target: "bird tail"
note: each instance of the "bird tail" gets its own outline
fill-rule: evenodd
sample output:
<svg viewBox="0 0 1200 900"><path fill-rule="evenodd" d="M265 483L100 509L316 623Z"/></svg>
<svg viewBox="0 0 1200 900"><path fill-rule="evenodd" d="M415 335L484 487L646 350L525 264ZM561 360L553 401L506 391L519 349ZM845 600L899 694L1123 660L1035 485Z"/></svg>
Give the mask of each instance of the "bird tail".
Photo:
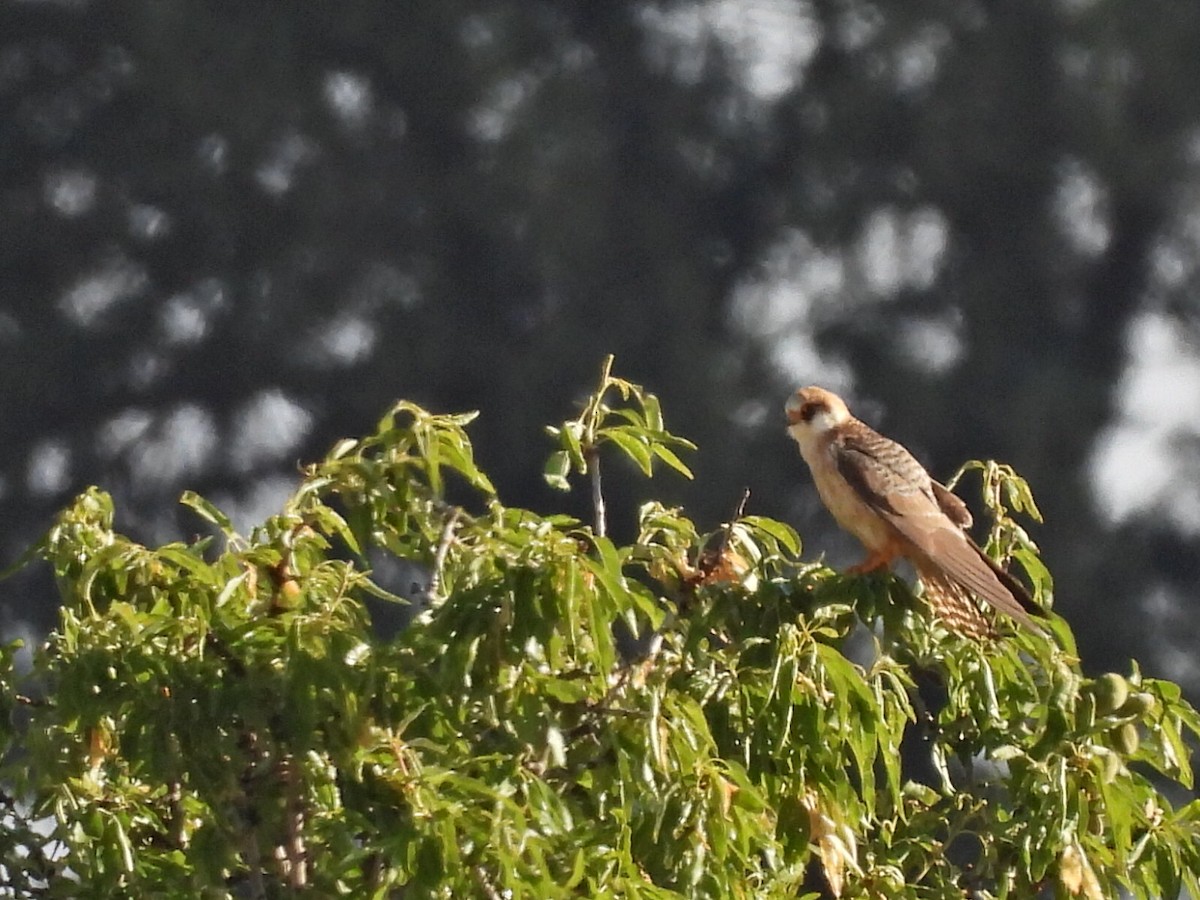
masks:
<svg viewBox="0 0 1200 900"><path fill-rule="evenodd" d="M978 552L981 558L993 572L1004 587L1010 592L1021 608L1034 617L1046 618L1046 611L1036 604L1025 585L989 556L985 551L972 541L972 545Z"/></svg>
<svg viewBox="0 0 1200 900"><path fill-rule="evenodd" d="M983 607L976 592L939 566L928 560L914 559L914 567L924 587L924 596L936 615L953 631L964 636L978 638L997 634L993 619ZM1000 607L992 594L985 597L989 605L1000 609L1026 629L1037 634L1044 633L1034 621L1034 617L1043 618L1047 615L1032 599L1027 589L1016 579L972 543L973 547L996 576L999 583L996 588L1004 590L1000 597L1011 595L1011 599Z"/></svg>
<svg viewBox="0 0 1200 900"><path fill-rule="evenodd" d="M976 639L995 636L996 630L993 622L969 592L935 565L916 563L915 568L924 589L923 596L935 615L952 633Z"/></svg>

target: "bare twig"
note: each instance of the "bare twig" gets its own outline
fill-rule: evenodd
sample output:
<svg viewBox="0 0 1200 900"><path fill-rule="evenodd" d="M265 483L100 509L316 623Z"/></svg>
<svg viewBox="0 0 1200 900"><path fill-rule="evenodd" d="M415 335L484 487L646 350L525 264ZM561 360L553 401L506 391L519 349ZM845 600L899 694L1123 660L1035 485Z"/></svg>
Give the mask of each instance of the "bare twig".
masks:
<svg viewBox="0 0 1200 900"><path fill-rule="evenodd" d="M692 587L704 583L716 572L720 569L730 544L733 528L743 516L751 494L750 487L745 487L733 515L714 536L708 537L697 555L696 572L688 581Z"/></svg>
<svg viewBox="0 0 1200 900"><path fill-rule="evenodd" d="M730 523L731 525L739 520L743 518L746 506L751 496L751 491L748 486L743 489L743 492Z"/></svg>
<svg viewBox="0 0 1200 900"><path fill-rule="evenodd" d="M365 886L372 896L377 896L378 889L382 886L385 869L382 855L377 852L372 852L364 859L362 865L363 878Z"/></svg>
<svg viewBox="0 0 1200 900"><path fill-rule="evenodd" d="M587 469L591 479L592 500L594 511L594 533L599 537L606 537L606 507L602 491L599 455L597 449L593 447L587 451Z"/></svg>
<svg viewBox="0 0 1200 900"><path fill-rule="evenodd" d="M582 447L586 462L587 471L591 481L592 498L594 513L594 534L599 537L605 537L607 532L606 511L601 484L597 431L601 423L605 409L603 401L611 382L611 372L614 359L613 354L608 354L602 364L600 381L596 392L590 400L581 417L583 428Z"/></svg>
<svg viewBox="0 0 1200 900"><path fill-rule="evenodd" d="M179 849L186 849L188 842L186 826L186 816L184 812L182 786L180 781L177 777L170 782L170 789L168 797L170 813L169 819L170 839L175 847Z"/></svg>
<svg viewBox="0 0 1200 900"><path fill-rule="evenodd" d="M661 650L663 639L663 629L660 629L653 634L648 642L642 665L648 667L652 666L658 655ZM666 626L668 622L664 621L663 625Z"/></svg>
<svg viewBox="0 0 1200 900"><path fill-rule="evenodd" d="M261 748L257 734L252 728L241 731L238 737L238 748L246 757L246 764L239 778L241 791L235 802L235 817L241 833L241 854L249 887L249 896L254 900L265 900L267 894L262 855L257 832L257 816L251 796L258 769L265 755Z"/></svg>
<svg viewBox="0 0 1200 900"><path fill-rule="evenodd" d="M712 555L711 564L715 564L721 553L725 551L730 539L733 527L744 515L745 508L750 498L751 493L750 488L745 487L733 515L727 523L722 527L720 536L715 547L710 551Z"/></svg>
<svg viewBox="0 0 1200 900"><path fill-rule="evenodd" d="M250 896L255 900L264 900L267 896L265 881L263 877L261 854L256 833L252 830L247 830L244 836L242 848L243 860L247 868L247 876L250 887Z"/></svg>
<svg viewBox="0 0 1200 900"><path fill-rule="evenodd" d="M289 885L293 889L301 889L307 886L307 853L303 833L305 822L305 808L301 796L302 784L295 759L288 757L283 762L281 766L286 792L286 814L285 870Z"/></svg>
<svg viewBox="0 0 1200 900"><path fill-rule="evenodd" d="M480 888L487 900L501 900L502 896L500 892L492 885L486 872L482 866L477 866L473 869L473 873Z"/></svg>
<svg viewBox="0 0 1200 900"><path fill-rule="evenodd" d="M230 673L237 677L246 676L246 669L241 660L234 656L231 650L215 632L209 630L206 634L204 640L205 644L228 665Z"/></svg>
<svg viewBox="0 0 1200 900"><path fill-rule="evenodd" d="M612 705L621 691L628 682L634 671L634 666L630 665L621 670L616 681L601 700L586 706L578 722L568 733L569 740L576 740L594 730L604 718L644 719L649 715L645 710L623 708ZM636 667L644 669L653 663L647 662Z"/></svg>
<svg viewBox="0 0 1200 900"><path fill-rule="evenodd" d="M450 545L453 541L454 531L462 511L456 507L451 509L443 525L435 552L428 593L431 599L441 599L443 580L443 569Z"/></svg>
<svg viewBox="0 0 1200 900"><path fill-rule="evenodd" d="M607 389L610 385L612 368L615 358L613 354L608 354L602 362L601 375L598 390L594 398L597 410L602 402L603 396Z"/></svg>
<svg viewBox="0 0 1200 900"><path fill-rule="evenodd" d="M46 707L47 708L54 708L55 704L50 700L43 698L35 698L22 694L17 694L12 697L17 704L38 708Z"/></svg>

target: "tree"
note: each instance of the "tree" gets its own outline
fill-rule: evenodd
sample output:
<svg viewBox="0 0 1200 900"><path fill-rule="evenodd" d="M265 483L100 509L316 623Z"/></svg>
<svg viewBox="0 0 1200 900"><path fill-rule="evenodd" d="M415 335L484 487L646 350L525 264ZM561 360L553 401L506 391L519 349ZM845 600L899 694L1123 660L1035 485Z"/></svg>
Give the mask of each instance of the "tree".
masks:
<svg viewBox="0 0 1200 900"><path fill-rule="evenodd" d="M679 510L645 502L636 539L620 547L607 536L600 504L593 523L503 506L475 461L465 429L474 415L440 416L401 401L364 440L344 440L310 468L284 510L244 536L210 503L191 493L183 501L215 528L212 536L150 549L115 533L111 499L92 488L65 510L33 554L52 566L64 599L58 627L23 671L14 644L3 653L5 824L0 843L7 896L237 895L739 897L1027 897L1054 883L1059 895L1156 897L1200 891L1200 804L1173 807L1151 777L1192 785L1185 733L1200 734L1200 719L1174 684L1131 674L1082 677L1068 625L1051 615L1046 635L1014 634L983 643L958 639L930 620L901 580L848 578L800 557L800 539L788 525L741 511L707 536ZM653 394L611 375L609 368L579 417L550 430L558 444L545 475L558 488L583 471L601 501L600 459L626 457L649 475L657 459L688 475ZM985 497L994 519L989 549L1016 557L1045 599L1051 581L1009 508L1036 510L1022 481L1003 467L985 467ZM426 609L391 637L372 630L372 612L401 601L363 567L373 553L417 561L431 572ZM929 784L911 779L900 760L906 740L931 764ZM918 683L939 684L945 696L933 704Z"/></svg>

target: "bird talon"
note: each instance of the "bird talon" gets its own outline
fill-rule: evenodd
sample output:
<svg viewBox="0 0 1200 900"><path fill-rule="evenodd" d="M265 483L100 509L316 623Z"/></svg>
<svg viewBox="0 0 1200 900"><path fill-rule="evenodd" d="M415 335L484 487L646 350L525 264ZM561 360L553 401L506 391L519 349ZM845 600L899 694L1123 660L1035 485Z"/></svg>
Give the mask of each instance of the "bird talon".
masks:
<svg viewBox="0 0 1200 900"><path fill-rule="evenodd" d="M867 557L864 561L858 564L851 566L846 569L846 574L855 575L863 575L878 571L889 567L893 557L885 554L879 554L873 553Z"/></svg>

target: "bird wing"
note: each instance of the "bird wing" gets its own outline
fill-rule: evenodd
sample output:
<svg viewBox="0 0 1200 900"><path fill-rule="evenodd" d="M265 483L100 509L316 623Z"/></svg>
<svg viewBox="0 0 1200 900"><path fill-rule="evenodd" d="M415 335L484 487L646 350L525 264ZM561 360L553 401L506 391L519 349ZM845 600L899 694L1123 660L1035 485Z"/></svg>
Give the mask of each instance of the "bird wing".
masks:
<svg viewBox="0 0 1200 900"><path fill-rule="evenodd" d="M973 518L971 513L964 502L943 485L931 480L930 484L933 495L942 510L955 524L964 529L969 529L973 523Z"/></svg>
<svg viewBox="0 0 1200 900"><path fill-rule="evenodd" d="M928 473L904 447L855 420L845 425L830 446L838 471L865 504L891 525L924 558L914 563L931 563L967 590L1018 621L1033 627L1027 611L1038 611L1023 587L985 554L965 533L963 523L971 520L964 505L943 487L932 480Z"/></svg>

